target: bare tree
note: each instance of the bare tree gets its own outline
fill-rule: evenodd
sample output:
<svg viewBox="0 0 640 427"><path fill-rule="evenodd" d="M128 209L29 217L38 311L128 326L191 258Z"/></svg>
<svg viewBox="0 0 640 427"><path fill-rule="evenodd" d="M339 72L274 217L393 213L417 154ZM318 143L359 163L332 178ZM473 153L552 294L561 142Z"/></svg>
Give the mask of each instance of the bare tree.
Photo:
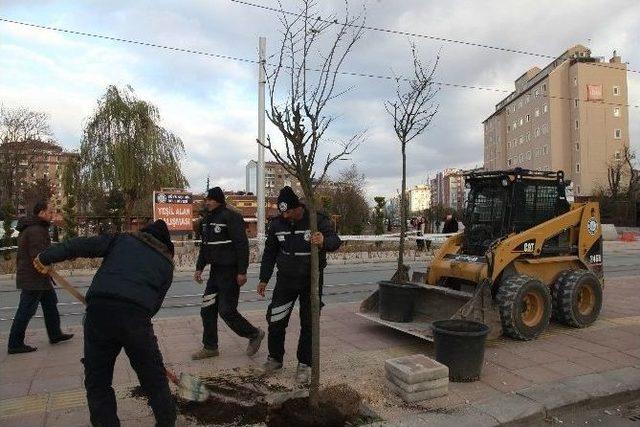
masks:
<svg viewBox="0 0 640 427"><path fill-rule="evenodd" d="M622 159L615 159L608 163L607 172L608 186L609 194L612 199L616 199L620 193L621 189L622 178L624 174L624 164Z"/></svg>
<svg viewBox="0 0 640 427"><path fill-rule="evenodd" d="M20 142L28 140L39 140L44 141L52 138L52 132L49 123L49 115L43 112L33 111L23 107L9 108L2 107L0 110L0 142Z"/></svg>
<svg viewBox="0 0 640 427"><path fill-rule="evenodd" d="M284 10L281 3L279 19L282 27L282 40L274 66L265 66L269 96L269 104L266 116L282 135L284 147L280 148L274 144L268 135L266 141L259 141L273 156L280 165L300 182L308 208L311 233L317 232L317 211L315 191L323 182L330 166L338 160L351 154L358 146L362 138L362 134L355 135L340 143L340 147L335 154L327 154L323 164L316 168L316 161L320 151L324 152L327 140L325 133L335 118L325 111L331 101L348 91L337 89L337 79L344 63L363 33L364 14L352 16L346 1L344 16L321 17L317 12L318 4L315 0L301 0L301 13L292 15ZM320 335L319 316L319 263L318 248L312 244L310 268L312 319L312 374L310 392L310 404L317 409L319 402L319 371L320 367L319 344ZM313 63L318 57L318 65Z"/></svg>
<svg viewBox="0 0 640 427"><path fill-rule="evenodd" d="M407 229L407 211L406 206L407 202L406 185L406 147L408 143L423 133L430 125L438 110L438 105L433 101L440 89L433 80L439 60L439 54L431 67L425 67L418 57L415 44L411 44L411 50L413 61L413 75L409 78L396 77L396 95L394 101L385 101L385 109L393 120L394 130L401 146L402 160L402 182L400 200L401 229L397 270L392 279L393 283L400 283L409 280L408 268L404 263L404 255L405 237Z"/></svg>
<svg viewBox="0 0 640 427"><path fill-rule="evenodd" d="M635 151L631 150L629 146L625 146L623 151L622 158L624 162L628 169L628 176L627 193L626 195L628 200L635 200L638 194L638 190L640 190L640 172L638 168L637 160Z"/></svg>

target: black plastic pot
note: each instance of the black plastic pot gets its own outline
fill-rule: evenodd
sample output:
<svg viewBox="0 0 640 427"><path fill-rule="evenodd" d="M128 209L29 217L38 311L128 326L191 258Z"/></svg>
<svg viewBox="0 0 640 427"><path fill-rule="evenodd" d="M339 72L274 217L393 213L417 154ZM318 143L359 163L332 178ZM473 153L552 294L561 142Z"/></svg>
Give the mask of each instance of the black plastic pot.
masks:
<svg viewBox="0 0 640 427"><path fill-rule="evenodd" d="M400 322L404 323L413 321L414 305L416 292L418 287L412 284L397 284L386 281L382 281L378 283L379 287L379 315L381 319L394 322Z"/></svg>
<svg viewBox="0 0 640 427"><path fill-rule="evenodd" d="M469 382L479 380L483 364L486 338L490 328L482 323L466 320L452 319L435 321L432 324L436 355L436 360L449 368L449 377L452 382Z"/></svg>

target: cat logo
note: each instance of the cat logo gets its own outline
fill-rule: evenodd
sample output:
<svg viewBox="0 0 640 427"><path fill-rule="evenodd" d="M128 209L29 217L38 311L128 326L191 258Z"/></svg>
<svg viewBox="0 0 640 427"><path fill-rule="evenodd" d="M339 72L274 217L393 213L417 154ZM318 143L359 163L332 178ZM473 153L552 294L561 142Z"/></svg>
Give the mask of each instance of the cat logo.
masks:
<svg viewBox="0 0 640 427"><path fill-rule="evenodd" d="M278 206L278 208L280 212L284 212L287 211L288 207L287 203L285 202L280 202Z"/></svg>
<svg viewBox="0 0 640 427"><path fill-rule="evenodd" d="M219 225L215 225L214 230L215 233L220 233L221 231L221 227Z"/></svg>
<svg viewBox="0 0 640 427"><path fill-rule="evenodd" d="M592 217L588 220L587 225L587 229L590 235L595 235L596 232L598 228L598 224L597 220L593 217Z"/></svg>

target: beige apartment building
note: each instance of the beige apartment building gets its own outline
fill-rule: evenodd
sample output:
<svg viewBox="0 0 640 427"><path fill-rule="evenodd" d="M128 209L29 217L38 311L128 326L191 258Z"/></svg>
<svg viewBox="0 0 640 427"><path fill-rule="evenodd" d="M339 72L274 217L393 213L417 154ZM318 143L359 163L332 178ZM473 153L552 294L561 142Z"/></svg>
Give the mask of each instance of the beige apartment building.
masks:
<svg viewBox="0 0 640 427"><path fill-rule="evenodd" d="M575 195L591 195L600 188L607 188L607 166L620 158L625 146L629 145L628 103L627 88L627 68L615 51L609 60L591 56L591 51L582 45L575 45L550 63L543 69L534 66L515 81L515 91L497 104L495 112L484 121L484 165L486 170L498 170L518 167L537 170L564 170L567 178L573 181Z"/></svg>

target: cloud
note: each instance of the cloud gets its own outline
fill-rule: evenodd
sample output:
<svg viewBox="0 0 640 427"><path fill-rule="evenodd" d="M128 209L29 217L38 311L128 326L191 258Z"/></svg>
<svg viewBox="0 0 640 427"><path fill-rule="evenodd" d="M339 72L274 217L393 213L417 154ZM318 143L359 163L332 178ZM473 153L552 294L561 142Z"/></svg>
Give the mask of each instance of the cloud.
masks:
<svg viewBox="0 0 640 427"><path fill-rule="evenodd" d="M182 138L186 152L183 167L193 189L202 190L208 174L215 183L234 189L244 189L244 164L257 156L257 64L253 64L52 32L0 23L0 70L0 101L7 106L25 106L50 113L55 134L66 148L78 147L85 118L89 116L109 84L132 85L139 96L158 105L164 125ZM635 0L617 1L614 9L609 1L550 0L494 1L489 9L486 2L451 0L444 3L407 0L400 2L366 1L367 21L370 25L556 55L577 42L591 46L594 55L608 56L616 48L633 69L640 69L640 48L635 41L639 32L640 10ZM226 1L57 2L41 1L4 1L3 17L250 59L256 58L257 36L266 35L269 54L275 52L280 35L276 14ZM442 54L436 76L439 81L511 90L515 79L530 67L547 65L549 59L418 38L368 31L345 65L343 70L385 75L407 75L410 65L409 43L414 40L425 63ZM393 196L400 184L400 151L382 101L393 97L394 81L341 76L339 88L355 87L329 107L338 118L326 136L335 141L366 130L366 140L350 158L367 177L369 195ZM408 182L416 185L441 168L481 164L483 149L482 123L505 93L443 87L438 98L439 112L428 132L411 143L408 150ZM640 108L629 108L630 140L637 148L640 137ZM629 103L640 104L640 73L628 73ZM342 1L321 1L322 13L342 10ZM293 10L298 2L289 0L283 4ZM267 132L277 139L277 131L268 125ZM335 166L334 172L349 165L348 161ZM254 0L273 7L277 2ZM351 2L352 8L359 8L360 2Z"/></svg>

